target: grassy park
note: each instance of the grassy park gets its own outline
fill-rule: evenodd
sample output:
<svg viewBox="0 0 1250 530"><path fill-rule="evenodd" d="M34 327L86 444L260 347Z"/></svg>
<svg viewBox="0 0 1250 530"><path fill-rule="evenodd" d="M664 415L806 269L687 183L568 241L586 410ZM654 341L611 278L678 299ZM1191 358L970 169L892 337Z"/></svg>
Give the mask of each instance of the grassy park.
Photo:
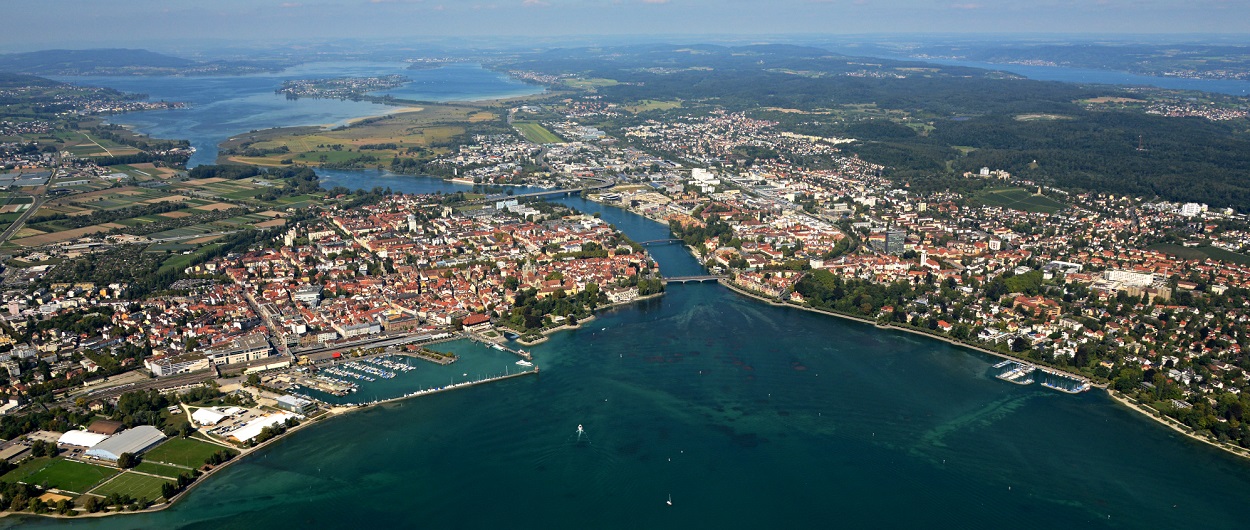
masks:
<svg viewBox="0 0 1250 530"><path fill-rule="evenodd" d="M987 206L1007 208L1035 213L1055 213L1066 207L1063 203L1054 200L1045 196L1037 195L1024 188L1009 188L1001 189L987 190L977 195L974 199Z"/></svg>

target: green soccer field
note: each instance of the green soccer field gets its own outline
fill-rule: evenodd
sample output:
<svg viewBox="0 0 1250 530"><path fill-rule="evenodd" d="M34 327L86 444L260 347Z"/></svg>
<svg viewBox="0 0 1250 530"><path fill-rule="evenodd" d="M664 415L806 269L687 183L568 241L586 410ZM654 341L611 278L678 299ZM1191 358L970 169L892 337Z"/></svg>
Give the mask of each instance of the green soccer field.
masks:
<svg viewBox="0 0 1250 530"><path fill-rule="evenodd" d="M76 492L84 492L104 480L118 473L114 468L89 464L58 458L54 459L38 458L27 462L2 477L6 481L18 481L30 484Z"/></svg>
<svg viewBox="0 0 1250 530"><path fill-rule="evenodd" d="M127 472L90 492L98 495L105 496L115 493L122 495L128 495L136 499L143 499L154 500L162 497L162 484L173 481L131 472Z"/></svg>
<svg viewBox="0 0 1250 530"><path fill-rule="evenodd" d="M217 445L189 438L172 438L164 443L146 452L143 457L144 461L159 462L164 462L191 468L196 468L204 464L206 459L212 454L225 448Z"/></svg>

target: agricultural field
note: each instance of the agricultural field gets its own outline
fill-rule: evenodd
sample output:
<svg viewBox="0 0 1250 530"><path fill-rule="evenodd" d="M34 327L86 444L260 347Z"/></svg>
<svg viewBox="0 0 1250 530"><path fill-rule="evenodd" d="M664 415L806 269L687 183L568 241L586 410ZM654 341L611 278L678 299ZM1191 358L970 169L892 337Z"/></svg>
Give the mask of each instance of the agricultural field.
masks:
<svg viewBox="0 0 1250 530"><path fill-rule="evenodd" d="M682 106L682 101L642 100L635 104L622 107L626 110L635 114L649 111L660 110L666 110L678 108Z"/></svg>
<svg viewBox="0 0 1250 530"><path fill-rule="evenodd" d="M502 114L494 110L459 104L431 104L412 110L359 120L348 126L331 129L304 127L277 129L253 133L228 140L221 145L223 155L218 162L232 162L274 167L295 163L312 166L349 164L367 166L390 163L392 159L427 159L449 152L448 147L455 137L465 133L467 124L502 122Z"/></svg>
<svg viewBox="0 0 1250 530"><path fill-rule="evenodd" d="M564 79L563 82L568 86L575 88L583 88L581 89L614 86L620 83L614 79L600 78L592 78L588 79Z"/></svg>
<svg viewBox="0 0 1250 530"><path fill-rule="evenodd" d="M4 475L0 480L21 482L37 485L41 485L81 493L87 491L100 482L118 473L117 469L58 458L34 458Z"/></svg>
<svg viewBox="0 0 1250 530"><path fill-rule="evenodd" d="M192 438L179 438L175 437L168 440L162 444L146 452L144 456L144 460L158 463L162 462L192 468L201 466L214 453L224 448L220 446Z"/></svg>
<svg viewBox="0 0 1250 530"><path fill-rule="evenodd" d="M64 144L59 148L63 151L67 151L76 156L112 156L136 154L142 152L138 149L103 138L97 138L82 131L64 131L56 135Z"/></svg>
<svg viewBox="0 0 1250 530"><path fill-rule="evenodd" d="M1054 213L1066 208L1064 204L1044 196L1035 195L1027 189L1021 188L1009 188L1005 189L987 190L974 197L974 199L984 205L994 207L1001 207L1035 213Z"/></svg>
<svg viewBox="0 0 1250 530"><path fill-rule="evenodd" d="M115 493L122 495L128 495L136 499L143 499L154 500L162 497L162 485L167 482L173 482L165 479L132 472L126 472L106 483L89 492L96 495L105 496Z"/></svg>
<svg viewBox="0 0 1250 530"><path fill-rule="evenodd" d="M525 121L526 122L514 122L513 125L526 139L537 144L558 143L563 143L564 140L538 123Z"/></svg>

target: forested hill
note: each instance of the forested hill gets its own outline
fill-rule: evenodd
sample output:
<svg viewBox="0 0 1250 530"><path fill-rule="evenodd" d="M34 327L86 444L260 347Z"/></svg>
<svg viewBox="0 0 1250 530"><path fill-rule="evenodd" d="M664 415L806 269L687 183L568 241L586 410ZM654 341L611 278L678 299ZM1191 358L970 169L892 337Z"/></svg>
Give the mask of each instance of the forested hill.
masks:
<svg viewBox="0 0 1250 530"><path fill-rule="evenodd" d="M1149 97L1116 87L1036 81L994 71L839 55L819 49L787 46L729 47L672 45L553 51L517 60L506 68L613 81L596 83L596 90L606 101L626 104L643 100L684 100L683 113L702 106L716 106L780 122L781 129L807 134L857 138L858 142L844 147L867 160L889 166L895 180L934 189L951 185L963 172L988 166L1042 183L1071 189L1127 193L1250 210L1250 125L1247 120L1211 121L1199 117L1173 118L1131 109L1086 106L1083 101L1098 97L1131 98ZM853 111L855 106L890 111L871 115Z"/></svg>
<svg viewBox="0 0 1250 530"><path fill-rule="evenodd" d="M33 86L42 87L52 87L64 85L63 83L32 75L0 72L0 89L6 88L29 87Z"/></svg>
<svg viewBox="0 0 1250 530"><path fill-rule="evenodd" d="M76 76L81 75L203 75L240 74L280 70L295 63L288 59L215 60L205 62L181 58L140 49L103 49L65 50L61 49L9 54L0 54L0 72L11 72L44 75Z"/></svg>
<svg viewBox="0 0 1250 530"><path fill-rule="evenodd" d="M128 68L181 68L196 64L193 61L139 49L90 49L86 50L48 50L0 55L0 71L52 75L77 75L103 69Z"/></svg>

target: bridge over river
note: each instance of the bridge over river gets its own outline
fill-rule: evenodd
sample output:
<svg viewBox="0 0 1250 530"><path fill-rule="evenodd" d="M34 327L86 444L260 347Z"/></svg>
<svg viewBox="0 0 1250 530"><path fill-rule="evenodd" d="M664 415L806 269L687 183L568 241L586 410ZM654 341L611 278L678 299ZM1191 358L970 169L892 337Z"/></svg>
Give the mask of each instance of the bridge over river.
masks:
<svg viewBox="0 0 1250 530"><path fill-rule="evenodd" d="M584 180L588 181L586 186L578 188L569 188L550 190L511 195L493 195L470 201L465 202L469 204L486 203L505 200L533 198L555 198L565 196L565 197L579 194L585 191L592 191L612 187L615 183L609 179L590 178Z"/></svg>
<svg viewBox="0 0 1250 530"><path fill-rule="evenodd" d="M701 282L718 282L722 279L728 278L728 276L720 275L690 275L688 276L675 276L662 278L665 283L678 283Z"/></svg>

